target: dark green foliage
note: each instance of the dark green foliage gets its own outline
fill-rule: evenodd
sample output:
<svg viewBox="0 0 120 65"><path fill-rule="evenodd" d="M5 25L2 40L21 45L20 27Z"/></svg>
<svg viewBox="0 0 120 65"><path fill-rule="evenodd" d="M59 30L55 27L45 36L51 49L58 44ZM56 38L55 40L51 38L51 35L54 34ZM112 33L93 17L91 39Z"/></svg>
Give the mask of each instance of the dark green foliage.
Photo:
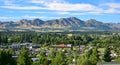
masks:
<svg viewBox="0 0 120 65"><path fill-rule="evenodd" d="M48 65L52 62L49 60L45 60L43 64L44 65Z"/></svg>
<svg viewBox="0 0 120 65"><path fill-rule="evenodd" d="M6 33L2 32L0 35L0 41L1 39L0 43L2 44L3 43L20 43L29 42L42 44L46 43L49 44L53 44L66 43L66 44L70 43L74 45L86 44L87 43L93 39L89 36L85 37L87 36L82 36L81 38L81 35L77 34L71 37L68 37L66 34L62 33L64 34L60 33L62 34L52 33L46 33L42 34L44 33L29 32L9 32L11 33L4 32Z"/></svg>
<svg viewBox="0 0 120 65"><path fill-rule="evenodd" d="M81 45L85 45L90 43L90 44L95 46L95 45L99 46L104 47L108 44L120 45L120 40L119 42L120 36L120 35L116 34L117 35L112 35L112 32L75 32L75 31L73 32L62 32L58 34L57 32L55 33L50 33L52 32L48 33L44 33L30 32L12 32L8 31L10 32L0 32L0 43L1 45L5 45L13 43L21 43L28 42L32 43L45 44L49 45L54 44L64 43L66 44ZM67 34L71 34L71 33L74 35L72 36L67 36Z"/></svg>
<svg viewBox="0 0 120 65"><path fill-rule="evenodd" d="M113 35L112 36L112 32L66 32L47 33L29 32L0 32L0 44L3 45L8 45L12 43L20 43L29 42L35 44L41 44L42 47L46 48L50 46L62 43L69 44L71 44L75 46L75 47L79 47L81 45L87 45L95 47L96 48L91 49L87 52L83 53L83 57L81 57L80 51L72 50L74 47L70 50L61 51L58 52L57 50L51 50L49 54L47 56L46 53L48 49L40 50L40 53L37 55L36 54L29 54L26 48L23 48L18 57L18 65L33 65L31 64L38 65L67 65L71 64L84 65L95 65L98 63L96 62L102 61L100 60L98 52L97 47L99 48L103 48L107 46L107 45L111 46L115 46L114 51L115 49L118 54L120 53L119 47L120 45L120 35L117 34ZM4 61L7 58L5 57L11 58L11 54L14 54L14 49L9 48L9 54L6 50L3 55L3 51L1 52L0 53L0 63L3 65L5 65L10 62L13 65L16 63L13 59L13 63L10 58L9 60L11 61ZM104 59L102 59L106 62L110 62L112 60L110 54L110 48L107 47L105 51ZM31 55L31 57L36 57L40 59L37 61L35 61L32 63L30 56L30 55ZM69 33L72 34L70 33L74 34L72 36L68 36ZM119 61L119 57L115 59L118 61ZM74 62L73 59L78 60ZM6 64L2 63L5 62L6 62ZM87 50L88 50L87 46L86 49ZM4 60L2 60L3 58ZM38 56L39 55L39 57Z"/></svg>
<svg viewBox="0 0 120 65"><path fill-rule="evenodd" d="M44 65L45 62L49 63L48 62L47 57L45 52L40 51L39 56L39 60L37 61L37 65Z"/></svg>
<svg viewBox="0 0 120 65"><path fill-rule="evenodd" d="M93 65L89 59L85 56L79 56L78 60L77 65Z"/></svg>
<svg viewBox="0 0 120 65"><path fill-rule="evenodd" d="M74 55L74 54L68 52L67 59L66 57L66 62L68 65L73 63Z"/></svg>
<svg viewBox="0 0 120 65"><path fill-rule="evenodd" d="M103 60L106 62L111 62L111 59L112 61L110 54L111 54L110 50L112 50L107 46L105 50Z"/></svg>
<svg viewBox="0 0 120 65"><path fill-rule="evenodd" d="M4 50L0 50L0 65L16 65L16 61L12 58L12 54L9 53L11 52Z"/></svg>
<svg viewBox="0 0 120 65"><path fill-rule="evenodd" d="M90 60L86 59L84 59L81 63L80 65L93 65Z"/></svg>
<svg viewBox="0 0 120 65"><path fill-rule="evenodd" d="M100 60L98 53L98 51L96 47L93 49L88 50L88 52L86 52L83 56L79 56L77 65L96 65Z"/></svg>
<svg viewBox="0 0 120 65"><path fill-rule="evenodd" d="M93 50L92 49L88 50L88 52L84 55L88 58L90 58L90 57L93 52Z"/></svg>
<svg viewBox="0 0 120 65"><path fill-rule="evenodd" d="M50 55L49 53L48 57L51 61L54 57L55 59L56 53L56 51L54 50L50 50Z"/></svg>
<svg viewBox="0 0 120 65"><path fill-rule="evenodd" d="M98 48L94 48L92 53L90 57L90 60L93 65L96 65L98 61L99 63L100 59L98 53L99 53L97 49Z"/></svg>
<svg viewBox="0 0 120 65"><path fill-rule="evenodd" d="M20 53L18 57L18 61L17 65L32 65L32 61L30 57L29 58L29 54L25 47L24 46Z"/></svg>
<svg viewBox="0 0 120 65"><path fill-rule="evenodd" d="M63 51L60 51L56 54L55 59L54 57L51 63L51 65L66 65L65 55Z"/></svg>

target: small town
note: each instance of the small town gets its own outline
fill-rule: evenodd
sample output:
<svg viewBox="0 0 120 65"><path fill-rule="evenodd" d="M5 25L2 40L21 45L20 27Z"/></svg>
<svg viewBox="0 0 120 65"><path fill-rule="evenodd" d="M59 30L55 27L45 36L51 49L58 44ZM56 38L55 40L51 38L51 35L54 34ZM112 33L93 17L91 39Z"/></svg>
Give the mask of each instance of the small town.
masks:
<svg viewBox="0 0 120 65"><path fill-rule="evenodd" d="M80 63L83 63L82 65L102 65L114 63L116 64L118 63L119 65L120 50L119 45L118 47L120 40L116 41L118 44L113 44L113 42L108 44L104 44L101 42L99 42L100 38L102 41L102 38L107 38L105 39L111 38L109 37L114 38L111 36L114 36L115 40L120 37L119 33L108 33L104 32L101 34L97 35L99 39L97 40L99 41L92 40L95 38L90 36L94 36L94 34L93 33L89 33L86 37L86 34L80 33L81 34L75 33L74 34L68 33L64 33L66 34L60 33L49 33L45 34L41 33L37 33L37 38L35 39L38 39L35 43L34 37L32 41L34 41L33 44L31 41L23 43L14 43L16 42L9 44L10 43L5 43L8 45L0 45L0 53L5 52L5 51L10 53L11 54L11 58L14 59L15 65L22 61L21 55L25 54L26 55L27 53L27 57L22 57L28 59L30 60L26 60L28 62L32 62L29 64L34 65L57 65L63 63L62 65L80 65ZM56 39L58 35L59 36L58 40L56 40L57 43L52 44L53 42L48 41L47 43L45 42L43 43L45 44L39 43L37 42L39 41L39 37L46 39L46 37L50 40L51 37L51 40L53 35L55 40ZM34 32L27 34L29 33L24 33L20 32L18 36L19 38L19 35L24 34L22 35L30 39L29 36L30 34L30 36L35 34L36 36L36 33L32 33ZM69 39L73 37L74 37L74 40L72 41L78 41L80 42L75 42L71 43L72 40ZM68 39L68 40L57 42L60 39L64 38L62 39ZM86 38L86 41L85 41L81 39L85 39L84 37L82 38L81 36L84 36L84 34ZM8 36L7 40L10 42L10 38ZM2 35L1 37L1 43L2 41ZM107 40L107 42L111 42L109 39L109 41ZM25 60L26 59L23 59L24 61L25 63ZM54 63L58 63L59 64L54 64ZM0 34L4 34L6 33L2 33ZM98 33L97 31L96 35ZM89 41L91 42L86 42ZM13 34L12 36L14 36ZM21 39L20 37L19 39ZM48 40L44 40L46 41ZM118 37L115 37L116 36ZM12 42L12 39L11 40ZM83 41L85 42L82 42ZM7 57L6 58L7 60ZM2 62L2 59L1 60ZM85 62L85 64L84 63Z"/></svg>

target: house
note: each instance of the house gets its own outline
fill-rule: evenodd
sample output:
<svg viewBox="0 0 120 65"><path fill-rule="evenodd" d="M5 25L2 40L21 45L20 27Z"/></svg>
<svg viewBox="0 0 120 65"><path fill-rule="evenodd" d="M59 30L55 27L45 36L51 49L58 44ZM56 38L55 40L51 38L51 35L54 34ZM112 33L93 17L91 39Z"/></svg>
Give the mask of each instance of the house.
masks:
<svg viewBox="0 0 120 65"><path fill-rule="evenodd" d="M61 47L66 47L67 45L63 43L61 44L56 45L56 46Z"/></svg>
<svg viewBox="0 0 120 65"><path fill-rule="evenodd" d="M31 58L32 61L38 61L40 59L38 58ZM18 56L12 56L13 59L18 60Z"/></svg>
<svg viewBox="0 0 120 65"><path fill-rule="evenodd" d="M16 50L19 50L23 47L19 44L13 44L11 45L10 46L10 47Z"/></svg>
<svg viewBox="0 0 120 65"><path fill-rule="evenodd" d="M120 62L100 62L96 65L120 65Z"/></svg>
<svg viewBox="0 0 120 65"><path fill-rule="evenodd" d="M66 48L71 49L72 48L72 44L67 44L61 43L61 44L50 46L48 47L50 48L61 49L59 48L63 49Z"/></svg>
<svg viewBox="0 0 120 65"><path fill-rule="evenodd" d="M0 49L7 49L7 46L2 46L1 44Z"/></svg>
<svg viewBox="0 0 120 65"><path fill-rule="evenodd" d="M28 48L31 50L34 50L40 48L40 44L34 44L36 45L32 45Z"/></svg>
<svg viewBox="0 0 120 65"><path fill-rule="evenodd" d="M85 50L86 46L84 45L80 45L78 48L81 53L83 53Z"/></svg>
<svg viewBox="0 0 120 65"><path fill-rule="evenodd" d="M73 36L73 34L67 34L68 38L69 37Z"/></svg>
<svg viewBox="0 0 120 65"><path fill-rule="evenodd" d="M40 59L38 58L31 58L33 62L34 61L38 61Z"/></svg>
<svg viewBox="0 0 120 65"><path fill-rule="evenodd" d="M65 47L63 48L67 47L65 48L69 47L72 47L72 44L68 44L60 43L62 44L54 45L54 47Z"/></svg>
<svg viewBox="0 0 120 65"><path fill-rule="evenodd" d="M18 60L18 56L17 55L13 55L12 58L16 60Z"/></svg>
<svg viewBox="0 0 120 65"><path fill-rule="evenodd" d="M67 47L72 47L72 44L67 44Z"/></svg>

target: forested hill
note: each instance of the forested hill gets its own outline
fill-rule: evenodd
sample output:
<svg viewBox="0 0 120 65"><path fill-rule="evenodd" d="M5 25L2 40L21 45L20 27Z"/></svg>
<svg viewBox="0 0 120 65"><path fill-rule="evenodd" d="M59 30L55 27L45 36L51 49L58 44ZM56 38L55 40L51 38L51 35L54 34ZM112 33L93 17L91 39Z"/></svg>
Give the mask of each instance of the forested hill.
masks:
<svg viewBox="0 0 120 65"><path fill-rule="evenodd" d="M30 20L24 19L14 22L12 21L4 22L0 22L0 29L3 30L31 30L38 31L53 30L63 30L61 31L66 30L93 30L91 31L96 30L120 30L120 23L105 23L98 21L94 19L90 19L86 21L81 20L75 17L70 17L68 18L63 18L51 20L44 21L39 19Z"/></svg>

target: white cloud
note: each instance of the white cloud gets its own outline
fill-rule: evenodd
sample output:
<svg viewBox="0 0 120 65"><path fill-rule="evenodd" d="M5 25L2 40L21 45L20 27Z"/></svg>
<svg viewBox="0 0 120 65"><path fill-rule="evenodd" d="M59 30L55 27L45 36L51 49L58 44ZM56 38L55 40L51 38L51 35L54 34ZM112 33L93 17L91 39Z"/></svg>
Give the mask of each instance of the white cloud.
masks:
<svg viewBox="0 0 120 65"><path fill-rule="evenodd" d="M79 15L87 15L89 13L85 12L87 13L72 13L68 15L74 15L72 16Z"/></svg>
<svg viewBox="0 0 120 65"><path fill-rule="evenodd" d="M70 12L62 11L58 12L54 12L57 14L63 14L61 15L66 14L72 14Z"/></svg>
<svg viewBox="0 0 120 65"><path fill-rule="evenodd" d="M11 19L17 19L18 17L11 16L13 17L9 16L0 16L0 20L4 20L8 19L6 20Z"/></svg>
<svg viewBox="0 0 120 65"><path fill-rule="evenodd" d="M103 6L101 7L106 7L108 8L104 9L103 13L112 13L112 14L116 13L120 13L120 3L106 3L101 5Z"/></svg>
<svg viewBox="0 0 120 65"><path fill-rule="evenodd" d="M44 16L35 16L27 15L23 15L25 16L21 16L21 18L29 18L33 19L38 18L47 18Z"/></svg>
<svg viewBox="0 0 120 65"><path fill-rule="evenodd" d="M114 9L114 8L120 8L119 4L120 5L120 3L105 3L104 6L101 7L100 6L96 6L91 4L86 4L86 3L78 3L78 4L72 4L65 1L65 0L32 0L32 3L37 3L38 4L38 3L44 5L46 7L45 9L47 9L47 10L55 10L55 11L58 11L58 14L69 14L69 13L73 15L82 15L87 13L87 14L97 14L98 15L100 14L100 15L105 13L119 13L119 10L118 9ZM77 12L80 12L79 14L78 13L73 13L73 14L70 11L77 11ZM104 6L108 6L107 9L104 9ZM86 13L81 13L81 12L86 12ZM59 12L59 11L62 11L62 12Z"/></svg>
<svg viewBox="0 0 120 65"><path fill-rule="evenodd" d="M18 5L18 2L21 2L22 0L2 0L1 2L2 2L2 4L6 5L6 6L15 6L15 5ZM17 3L17 4L16 4Z"/></svg>
<svg viewBox="0 0 120 65"><path fill-rule="evenodd" d="M37 4L44 4L57 3L65 3L65 1L63 0L32 0L29 2Z"/></svg>
<svg viewBox="0 0 120 65"><path fill-rule="evenodd" d="M0 6L2 8L14 9L19 10L36 10L45 9L47 9L42 7L36 6Z"/></svg>
<svg viewBox="0 0 120 65"><path fill-rule="evenodd" d="M107 4L103 4L103 6L107 6L111 8L120 8L120 3L105 3Z"/></svg>
<svg viewBox="0 0 120 65"><path fill-rule="evenodd" d="M31 13L42 14L49 13L47 12L29 12Z"/></svg>
<svg viewBox="0 0 120 65"><path fill-rule="evenodd" d="M3 0L2 3L3 1L4 5L14 5L13 2L14 1L8 0Z"/></svg>
<svg viewBox="0 0 120 65"><path fill-rule="evenodd" d="M67 14L67 11L98 11L101 9L95 6L94 5L81 3L82 4L73 4L67 3L63 0L53 0L55 1L51 0L46 1L48 0L31 0L31 3L39 3L40 5L36 6L23 6L17 5L13 6L15 5L7 6L9 5L1 6L0 7L3 8L13 9L22 10L49 10L58 11L59 13L60 14L62 14L62 12L60 12L59 11L64 11L63 14ZM45 7L39 6L41 5L41 4Z"/></svg>
<svg viewBox="0 0 120 65"><path fill-rule="evenodd" d="M95 11L100 10L100 8L97 8L97 7L90 4L75 4L61 3L50 3L52 4L47 5L49 4L44 4L45 7L37 6L16 6L18 5L12 6L14 5L10 6L6 6L8 5L2 6L0 6L2 8L14 9L23 10L44 10L42 9L46 10L50 10L63 11L90 11L94 10Z"/></svg>
<svg viewBox="0 0 120 65"><path fill-rule="evenodd" d="M98 10L100 8L97 8L97 7L90 4L76 4L62 3L50 3L49 5L47 4L44 5L50 10L64 11L85 11Z"/></svg>
<svg viewBox="0 0 120 65"><path fill-rule="evenodd" d="M5 21L12 21L10 20L15 21L22 19L36 19L34 18L45 19L50 17L42 16L34 16L28 15L24 15L22 16L0 16L0 20Z"/></svg>
<svg viewBox="0 0 120 65"><path fill-rule="evenodd" d="M46 9L49 10L63 11L87 11L96 10L96 11L101 9L93 5L89 4L82 3L74 4L69 3L64 0L31 0L31 3L37 4L41 5L42 3L43 7L44 5Z"/></svg>
<svg viewBox="0 0 120 65"><path fill-rule="evenodd" d="M112 9L105 10L104 13L120 13L120 10L115 9L111 8Z"/></svg>
<svg viewBox="0 0 120 65"><path fill-rule="evenodd" d="M112 13L119 13L120 11L118 8L120 8L120 3L106 3L101 5L103 6L97 6L92 4L84 3L74 3L74 4L67 2L64 0L33 0L25 1L25 2L24 4L21 3L17 4L14 3L18 1L15 0L5 0L4 3L7 3L5 5L1 6L0 7L1 8L13 9L20 10L29 10L27 11L34 10L44 10L48 11L52 10L53 11L57 11L55 12L33 12L36 13L40 13L38 14L47 13L54 13L63 15L64 14L78 15L89 14L95 14L99 15L97 14ZM34 6L24 5L26 3L26 4L30 4L30 3L34 4ZM107 6L107 9L104 9L104 6ZM19 2L24 0L18 0ZM77 12L79 13L74 13ZM71 11L75 11L73 12ZM83 12L85 13L82 13Z"/></svg>

